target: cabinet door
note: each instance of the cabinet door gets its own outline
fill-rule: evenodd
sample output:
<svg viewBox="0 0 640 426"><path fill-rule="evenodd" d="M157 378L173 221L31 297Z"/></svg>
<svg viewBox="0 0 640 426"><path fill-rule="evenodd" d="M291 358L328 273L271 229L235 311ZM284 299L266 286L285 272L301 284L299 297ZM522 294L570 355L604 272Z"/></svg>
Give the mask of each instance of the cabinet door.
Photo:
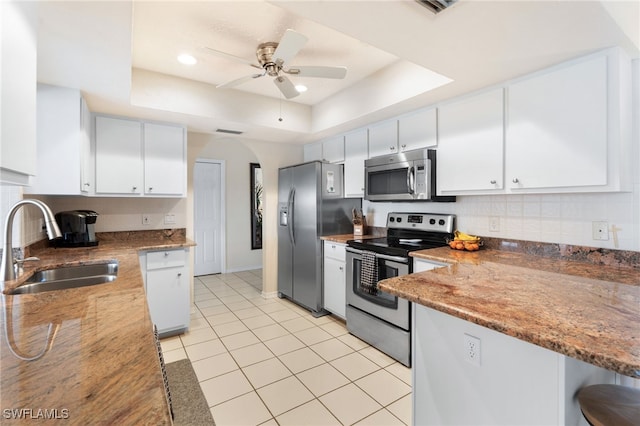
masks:
<svg viewBox="0 0 640 426"><path fill-rule="evenodd" d="M107 117L96 117L96 192L108 194L129 194L138 195L142 194L143 176L141 128L141 122Z"/></svg>
<svg viewBox="0 0 640 426"><path fill-rule="evenodd" d="M333 258L325 257L324 262L324 307L325 309L342 318L345 318L346 311L345 262L337 260Z"/></svg>
<svg viewBox="0 0 640 426"><path fill-rule="evenodd" d="M80 190L82 193L87 195L95 192L95 173L93 165L93 160L95 156L91 141L91 115L86 102L83 98L80 98L80 178Z"/></svg>
<svg viewBox="0 0 640 426"><path fill-rule="evenodd" d="M319 141L318 143L313 143L304 145L303 150L304 148L304 162L318 161L322 161L322 145Z"/></svg>
<svg viewBox="0 0 640 426"><path fill-rule="evenodd" d="M327 162L334 163L338 163L343 162L345 158L344 137L342 136L338 136L329 139L322 142L322 159Z"/></svg>
<svg viewBox="0 0 640 426"><path fill-rule="evenodd" d="M397 152L398 138L398 129L397 120L389 120L369 127L369 158L384 155L392 154Z"/></svg>
<svg viewBox="0 0 640 426"><path fill-rule="evenodd" d="M400 151L407 151L429 147L433 147L437 145L437 115L435 107L430 109L422 110L407 116L400 117L398 121L398 142Z"/></svg>
<svg viewBox="0 0 640 426"><path fill-rule="evenodd" d="M479 191L490 192L503 188L504 134L503 103L503 89L498 89L441 106L438 112L438 131L439 137L437 153L437 194L455 194L467 191Z"/></svg>
<svg viewBox="0 0 640 426"><path fill-rule="evenodd" d="M362 129L356 132L345 135L345 152L344 173L345 197L358 197L360 198L364 196L364 162L367 158L368 154L368 134L367 129Z"/></svg>
<svg viewBox="0 0 640 426"><path fill-rule="evenodd" d="M415 273L420 272L427 271L443 267L449 266L448 264L429 260L425 260L416 258L414 258L413 272Z"/></svg>
<svg viewBox="0 0 640 426"><path fill-rule="evenodd" d="M183 267L173 268L159 269L147 271L147 299L152 321L157 326L159 333L165 333L175 330L181 330L189 327L190 301L189 280Z"/></svg>
<svg viewBox="0 0 640 426"><path fill-rule="evenodd" d="M182 127L148 123L144 123L144 155L145 195L184 195L186 190L186 165L184 131Z"/></svg>
<svg viewBox="0 0 640 426"><path fill-rule="evenodd" d="M551 71L511 85L508 89L508 111L506 177L510 189L575 187L607 184L607 57L601 56Z"/></svg>

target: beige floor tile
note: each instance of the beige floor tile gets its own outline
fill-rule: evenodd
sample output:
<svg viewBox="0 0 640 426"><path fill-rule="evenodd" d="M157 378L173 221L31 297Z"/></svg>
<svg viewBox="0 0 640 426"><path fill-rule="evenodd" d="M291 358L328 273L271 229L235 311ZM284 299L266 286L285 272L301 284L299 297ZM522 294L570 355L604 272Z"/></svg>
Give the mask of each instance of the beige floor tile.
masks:
<svg viewBox="0 0 640 426"><path fill-rule="evenodd" d="M247 300L243 296L239 294L234 290L233 293L226 294L219 297L220 300L226 305L235 304L233 303L243 302Z"/></svg>
<svg viewBox="0 0 640 426"><path fill-rule="evenodd" d="M220 338L228 350L231 351L243 347L258 343L260 342L258 338L250 331L243 332L227 336Z"/></svg>
<svg viewBox="0 0 640 426"><path fill-rule="evenodd" d="M293 333L296 337L306 344L311 345L333 338L330 334L318 327L314 327Z"/></svg>
<svg viewBox="0 0 640 426"><path fill-rule="evenodd" d="M210 306L208 307L200 308L200 310L202 314L205 318L215 316L222 314L228 313L232 312L223 304L221 303L218 305Z"/></svg>
<svg viewBox="0 0 640 426"><path fill-rule="evenodd" d="M383 406L388 405L397 400L411 393L411 387L398 378L385 370L379 370L356 381L354 383Z"/></svg>
<svg viewBox="0 0 640 426"><path fill-rule="evenodd" d="M325 361L313 351L306 347L301 349L278 356L282 362L294 373L296 374L324 363Z"/></svg>
<svg viewBox="0 0 640 426"><path fill-rule="evenodd" d="M327 315L319 317L315 317L309 312L308 311L304 317L310 320L313 324L317 326L333 322L335 320L329 315Z"/></svg>
<svg viewBox="0 0 640 426"><path fill-rule="evenodd" d="M336 369L329 364L326 363L297 374L298 379L302 381L305 386L317 397L325 394L351 382Z"/></svg>
<svg viewBox="0 0 640 426"><path fill-rule="evenodd" d="M230 322L237 321L239 318L235 316L232 312L228 312L211 315L206 315L207 321L213 326L214 326Z"/></svg>
<svg viewBox="0 0 640 426"><path fill-rule="evenodd" d="M207 320L201 315L194 317L192 314L189 326L189 331L193 331L204 328L211 328L211 327Z"/></svg>
<svg viewBox="0 0 640 426"><path fill-rule="evenodd" d="M320 328L332 335L332 336L337 337L343 335L348 334L348 329L347 331L346 326L344 323L336 322L330 322L332 323L328 323L320 325Z"/></svg>
<svg viewBox="0 0 640 426"><path fill-rule="evenodd" d="M245 367L241 369L255 388L259 388L283 379L292 375L289 369L277 358L273 358Z"/></svg>
<svg viewBox="0 0 640 426"><path fill-rule="evenodd" d="M359 388L352 383L318 398L331 412L335 416L344 424L350 425L368 416L382 408L379 404Z"/></svg>
<svg viewBox="0 0 640 426"><path fill-rule="evenodd" d="M211 340L219 338L211 328L202 328L204 329L191 330L179 336L184 346L187 346L196 344Z"/></svg>
<svg viewBox="0 0 640 426"><path fill-rule="evenodd" d="M245 319L258 316L264 315L264 313L258 308L253 305L254 304L249 303L249 306L243 309L239 309L233 311L236 316L242 320Z"/></svg>
<svg viewBox="0 0 640 426"><path fill-rule="evenodd" d="M411 368L407 367L397 362L394 363L384 369L400 379L407 384L411 386L412 384L412 373Z"/></svg>
<svg viewBox="0 0 640 426"><path fill-rule="evenodd" d="M260 340L265 341L277 338L278 337L289 335L289 332L284 328L278 324L272 324L264 327L258 328L252 330L254 333Z"/></svg>
<svg viewBox="0 0 640 426"><path fill-rule="evenodd" d="M358 351L363 355L378 365L384 368L389 366L396 362L394 359L381 352L373 347L369 347Z"/></svg>
<svg viewBox="0 0 640 426"><path fill-rule="evenodd" d="M300 315L292 310L290 309L284 309L286 310L281 310L269 313L269 314L275 321L280 322L293 319L299 317L300 317Z"/></svg>
<svg viewBox="0 0 640 426"><path fill-rule="evenodd" d="M201 388L209 406L211 407L232 399L239 396L247 393L253 390L251 385L240 370L237 370L226 374L201 382Z"/></svg>
<svg viewBox="0 0 640 426"><path fill-rule="evenodd" d="M258 426L279 426L275 419L270 419L269 421L262 423Z"/></svg>
<svg viewBox="0 0 640 426"><path fill-rule="evenodd" d="M267 347L275 354L279 356L288 353L305 347L304 343L299 340L294 336L290 334L287 334L280 337L274 339L268 340L264 342Z"/></svg>
<svg viewBox="0 0 640 426"><path fill-rule="evenodd" d="M354 352L341 358L331 361L330 364L339 370L343 374L353 381L373 372L380 369L380 367L358 352Z"/></svg>
<svg viewBox="0 0 640 426"><path fill-rule="evenodd" d="M245 367L270 358L274 358L274 354L262 343L258 343L237 349L231 351L231 354L240 367Z"/></svg>
<svg viewBox="0 0 640 426"><path fill-rule="evenodd" d="M213 325L213 329L219 337L229 336L230 335L239 333L244 331L248 331L248 329L244 323L239 320L235 321L214 326Z"/></svg>
<svg viewBox="0 0 640 426"><path fill-rule="evenodd" d="M279 416L276 419L279 425L284 426L319 426L342 425L318 400L314 399Z"/></svg>
<svg viewBox="0 0 640 426"><path fill-rule="evenodd" d="M165 338L160 340L161 346L163 352L171 350L183 348L182 342L179 336L173 336L171 337Z"/></svg>
<svg viewBox="0 0 640 426"><path fill-rule="evenodd" d="M251 392L233 399L213 407L212 406L211 413L217 426L244 426L257 425L271 419L271 414L255 392Z"/></svg>
<svg viewBox="0 0 640 426"><path fill-rule="evenodd" d="M202 300L198 301L194 296L195 301L195 305L200 309L216 306L220 306L224 303L217 298L212 293L208 293L214 298L209 298Z"/></svg>
<svg viewBox="0 0 640 426"><path fill-rule="evenodd" d="M404 424L401 420L396 417L386 409L382 409L360 421L355 425L362 426L403 426Z"/></svg>
<svg viewBox="0 0 640 426"><path fill-rule="evenodd" d="M277 416L309 401L314 399L313 395L309 392L299 380L292 376L258 389L257 392L263 401L274 416Z"/></svg>
<svg viewBox="0 0 640 426"><path fill-rule="evenodd" d="M363 349L369 347L369 344L363 341L351 334L344 334L346 335L339 336L338 339L349 346L358 351Z"/></svg>
<svg viewBox="0 0 640 426"><path fill-rule="evenodd" d="M217 298L214 293L209 290L208 289L206 293L204 292L200 294L194 294L194 303L195 301L199 307L201 302L206 302L211 301L213 304L213 302L217 302L221 303Z"/></svg>
<svg viewBox="0 0 640 426"><path fill-rule="evenodd" d="M309 346L311 349L318 354L327 361L330 361L354 352L354 350L339 340L334 338Z"/></svg>
<svg viewBox="0 0 640 426"><path fill-rule="evenodd" d="M274 299L270 299L276 301L266 304L265 304L258 306L262 311L268 314L271 314L278 311L287 310L287 307L282 304L277 302L278 301Z"/></svg>
<svg viewBox="0 0 640 426"><path fill-rule="evenodd" d="M290 332L292 333L306 329L311 328L315 326L312 322L302 317L298 317L293 319L285 321L279 323Z"/></svg>
<svg viewBox="0 0 640 426"><path fill-rule="evenodd" d="M412 424L412 395L408 395L393 403L386 407L388 410L401 420L404 424L408 425Z"/></svg>
<svg viewBox="0 0 640 426"><path fill-rule="evenodd" d="M199 381L201 382L230 372L239 369L238 365L230 354L226 352L217 355L192 362L192 366Z"/></svg>
<svg viewBox="0 0 640 426"><path fill-rule="evenodd" d="M198 360L207 358L228 351L219 339L213 340L184 347L189 358L192 362Z"/></svg>
<svg viewBox="0 0 640 426"><path fill-rule="evenodd" d="M272 318L265 314L264 314L261 310L258 316L242 319L243 323L250 329L254 329L277 323Z"/></svg>
<svg viewBox="0 0 640 426"><path fill-rule="evenodd" d="M241 310L255 307L252 303L243 297L241 295L242 299L243 300L231 303L225 303L230 310L234 312Z"/></svg>
<svg viewBox="0 0 640 426"><path fill-rule="evenodd" d="M165 364L183 359L187 359L188 358L187 354L183 348L179 348L179 349L170 350L170 351L163 352L163 356L165 363Z"/></svg>

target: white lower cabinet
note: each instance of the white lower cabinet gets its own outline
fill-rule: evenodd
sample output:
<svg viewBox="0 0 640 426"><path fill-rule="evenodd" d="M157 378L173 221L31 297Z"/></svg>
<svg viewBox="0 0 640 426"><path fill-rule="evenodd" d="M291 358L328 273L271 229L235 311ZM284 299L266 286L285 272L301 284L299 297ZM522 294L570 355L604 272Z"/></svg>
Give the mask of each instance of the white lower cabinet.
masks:
<svg viewBox="0 0 640 426"><path fill-rule="evenodd" d="M578 389L591 383L615 383L615 373L603 369L447 314L413 303L412 348L413 358L413 425L459 425L463 424L510 425L586 425L574 394Z"/></svg>
<svg viewBox="0 0 640 426"><path fill-rule="evenodd" d="M188 249L173 249L169 250L148 252L140 254L140 261L144 278L147 301L152 321L156 326L161 337L181 333L188 330L190 321L190 269L187 262L188 256Z"/></svg>
<svg viewBox="0 0 640 426"><path fill-rule="evenodd" d="M449 266L449 264L440 262L422 259L414 258L413 265L413 273L421 272L443 267Z"/></svg>
<svg viewBox="0 0 640 426"><path fill-rule="evenodd" d="M345 271L346 245L339 243L328 241L324 241L323 276L323 288L324 308L333 314L343 319L345 318L346 310L346 278Z"/></svg>

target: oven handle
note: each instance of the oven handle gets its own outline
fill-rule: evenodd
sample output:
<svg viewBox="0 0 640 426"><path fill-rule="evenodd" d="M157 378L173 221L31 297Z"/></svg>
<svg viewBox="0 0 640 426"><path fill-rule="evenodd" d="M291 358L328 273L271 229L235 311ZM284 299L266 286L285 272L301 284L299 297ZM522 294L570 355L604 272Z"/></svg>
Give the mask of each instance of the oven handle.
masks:
<svg viewBox="0 0 640 426"><path fill-rule="evenodd" d="M401 263L408 263L408 258L395 256L391 256L378 253L375 253L376 257L376 258L380 258L386 260L393 261ZM345 251L351 252L357 254L362 254L365 252L362 250L356 249L348 246Z"/></svg>

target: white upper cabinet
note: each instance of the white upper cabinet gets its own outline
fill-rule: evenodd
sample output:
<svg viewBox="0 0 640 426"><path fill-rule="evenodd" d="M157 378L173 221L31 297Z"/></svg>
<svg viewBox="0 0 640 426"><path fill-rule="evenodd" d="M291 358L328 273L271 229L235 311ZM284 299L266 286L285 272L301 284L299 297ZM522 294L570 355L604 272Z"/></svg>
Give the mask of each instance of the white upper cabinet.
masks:
<svg viewBox="0 0 640 426"><path fill-rule="evenodd" d="M141 123L137 121L98 116L95 121L96 139L96 194L139 195L143 193L143 180Z"/></svg>
<svg viewBox="0 0 640 426"><path fill-rule="evenodd" d="M14 184L25 185L29 183L29 177L37 173L36 148L36 99L38 2L0 1L0 50L1 58L0 103L0 163L0 182Z"/></svg>
<svg viewBox="0 0 640 426"><path fill-rule="evenodd" d="M318 142L315 143L305 144L303 148L304 150L304 162L318 161L322 161L322 143Z"/></svg>
<svg viewBox="0 0 640 426"><path fill-rule="evenodd" d="M369 135L369 158L384 155L393 154L398 152L398 121L394 119L372 125L368 127Z"/></svg>
<svg viewBox="0 0 640 426"><path fill-rule="evenodd" d="M492 90L492 91L469 97L441 106L438 112L438 125L437 172L438 194L445 195L467 191L483 191L501 190L503 185L504 137L503 88Z"/></svg>
<svg viewBox="0 0 640 426"><path fill-rule="evenodd" d="M25 193L61 195L86 195L92 192L94 188L92 164L91 139L91 119L89 110L79 90L40 84L37 90L37 171L30 187L25 188ZM65 159L62 165L59 159Z"/></svg>
<svg viewBox="0 0 640 426"><path fill-rule="evenodd" d="M186 144L183 127L151 123L142 123L136 120L97 116L96 121L96 193L100 195L135 195L181 197L186 194Z"/></svg>
<svg viewBox="0 0 640 426"><path fill-rule="evenodd" d="M180 196L186 193L186 150L184 132L184 128L178 126L150 123L143 123L144 136L144 165L145 185L144 190L146 195L169 195Z"/></svg>
<svg viewBox="0 0 640 426"><path fill-rule="evenodd" d="M437 146L437 112L435 108L430 109L423 109L405 116L399 117L398 122L398 139L399 151L407 151Z"/></svg>
<svg viewBox="0 0 640 426"><path fill-rule="evenodd" d="M365 128L345 135L345 149L344 176L345 196L360 198L364 196L364 162L368 157L368 130Z"/></svg>
<svg viewBox="0 0 640 426"><path fill-rule="evenodd" d="M334 163L339 163L344 162L345 158L344 136L340 135L323 141L322 144L322 160L327 162Z"/></svg>
<svg viewBox="0 0 640 426"><path fill-rule="evenodd" d="M618 174L628 171L628 147L630 139L630 128L624 115L631 112L630 63L618 49L612 49L606 54L599 53L545 71L508 87L508 108L506 175L507 187L512 190L542 189L560 192L616 190L624 190L626 179Z"/></svg>

